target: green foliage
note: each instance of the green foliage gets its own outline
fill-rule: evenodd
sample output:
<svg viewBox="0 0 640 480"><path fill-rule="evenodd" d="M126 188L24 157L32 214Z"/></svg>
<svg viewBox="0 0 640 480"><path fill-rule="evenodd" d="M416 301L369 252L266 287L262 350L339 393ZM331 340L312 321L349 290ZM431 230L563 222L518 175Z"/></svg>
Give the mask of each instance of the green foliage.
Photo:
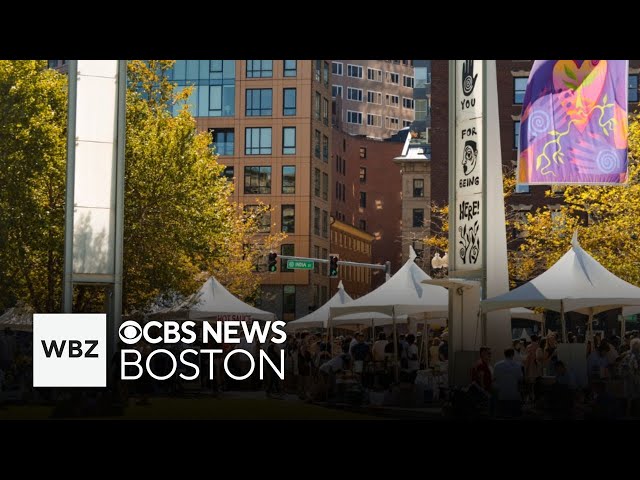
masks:
<svg viewBox="0 0 640 480"><path fill-rule="evenodd" d="M0 61L0 312L22 299L35 307L37 311L58 311L60 307L64 235L63 231L65 191L67 101L65 76L47 68L47 61Z"/></svg>
<svg viewBox="0 0 640 480"><path fill-rule="evenodd" d="M173 292L192 294L209 273L216 275L230 290L244 298L255 297L260 278L252 273L258 257L281 241L282 235L268 236L261 242L254 241L260 214L244 214L241 207L229 201L233 186L221 174L223 169L210 147L210 133L197 133L195 120L184 105L178 115L171 115L173 104L183 103L190 93L189 88L177 94L165 75L173 61L130 61L128 65L129 87L127 93L124 256L123 288L125 312L142 309L158 295ZM34 306L37 311L60 311L63 258L66 151L67 76L47 68L46 61L0 61L0 312L20 300ZM100 291L80 288L74 310L102 308Z"/></svg>

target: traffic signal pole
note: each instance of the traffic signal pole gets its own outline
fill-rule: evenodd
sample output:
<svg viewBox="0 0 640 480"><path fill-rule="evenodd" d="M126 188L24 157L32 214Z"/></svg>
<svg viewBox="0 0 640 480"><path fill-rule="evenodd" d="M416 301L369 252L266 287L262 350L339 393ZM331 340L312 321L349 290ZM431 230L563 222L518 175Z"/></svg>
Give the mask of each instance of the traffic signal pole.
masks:
<svg viewBox="0 0 640 480"><path fill-rule="evenodd" d="M386 280L388 280L390 276L390 262L388 261L383 264L379 264L363 263L340 260L336 263L339 265L352 266L356 266L375 269L382 270L387 274ZM330 263L330 259L324 259L305 257L282 255L278 255L278 258L286 260L291 260L310 261L320 263Z"/></svg>

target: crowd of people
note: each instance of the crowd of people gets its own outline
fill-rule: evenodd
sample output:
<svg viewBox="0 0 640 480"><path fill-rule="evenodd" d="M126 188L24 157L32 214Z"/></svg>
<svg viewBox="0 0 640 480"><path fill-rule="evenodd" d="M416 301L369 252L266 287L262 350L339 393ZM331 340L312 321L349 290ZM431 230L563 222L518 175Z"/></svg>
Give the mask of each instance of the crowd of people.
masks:
<svg viewBox="0 0 640 480"><path fill-rule="evenodd" d="M476 395L477 403L485 407L490 415L516 417L522 415L522 405L531 405L561 416L574 416L579 403L584 408L587 416L604 417L632 416L639 405L635 401L640 399L640 334L632 331L621 339L615 336L605 339L598 335L593 336L593 347L590 341L586 344L587 385L580 385L571 366L559 358L557 335L552 332L545 337L531 336L531 341L515 340L512 346L504 350L504 359L494 364L491 360L492 354L490 347L481 347L479 357L471 370L470 388ZM624 412L619 411L617 399L622 396L615 389L616 382L623 385ZM571 344L575 337L569 334L567 338Z"/></svg>

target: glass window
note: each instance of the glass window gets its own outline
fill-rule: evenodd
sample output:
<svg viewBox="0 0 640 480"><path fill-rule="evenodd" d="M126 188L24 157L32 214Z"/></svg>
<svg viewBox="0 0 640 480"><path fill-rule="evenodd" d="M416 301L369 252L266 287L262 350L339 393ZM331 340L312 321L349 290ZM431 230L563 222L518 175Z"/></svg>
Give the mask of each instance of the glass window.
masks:
<svg viewBox="0 0 640 480"><path fill-rule="evenodd" d="M282 225L282 231L286 233L295 233L295 205L282 205L282 217L281 221Z"/></svg>
<svg viewBox="0 0 640 480"><path fill-rule="evenodd" d="M258 219L258 233L270 233L271 225L271 211L264 211ZM250 212L248 211L253 211L258 210L259 206L257 205L245 205L245 211Z"/></svg>
<svg viewBox="0 0 640 480"><path fill-rule="evenodd" d="M367 151L366 147L362 146L360 146L359 150L359 154L361 159L366 159L367 157Z"/></svg>
<svg viewBox="0 0 640 480"><path fill-rule="evenodd" d="M414 77L403 75L403 86L411 88L414 88Z"/></svg>
<svg viewBox="0 0 640 480"><path fill-rule="evenodd" d="M415 88L423 88L429 83L428 78L428 72L427 67L417 67L417 65L414 69L415 82L414 83Z"/></svg>
<svg viewBox="0 0 640 480"><path fill-rule="evenodd" d="M314 234L319 235L320 235L320 208L318 207L314 207L314 220L313 218L314 224Z"/></svg>
<svg viewBox="0 0 640 480"><path fill-rule="evenodd" d="M247 78L271 78L273 75L273 60L247 60L246 63L247 75L246 73Z"/></svg>
<svg viewBox="0 0 640 480"><path fill-rule="evenodd" d="M324 125L328 126L329 110L329 106L328 99L324 98L323 97L322 113L323 121Z"/></svg>
<svg viewBox="0 0 640 480"><path fill-rule="evenodd" d="M245 128L245 155L270 155L272 152L271 131L271 127L263 127L259 128Z"/></svg>
<svg viewBox="0 0 640 480"><path fill-rule="evenodd" d="M418 227L422 227L424 224L424 209L413 209L413 226L414 228Z"/></svg>
<svg viewBox="0 0 640 480"><path fill-rule="evenodd" d="M295 285L283 285L283 314L290 314L295 315L296 297L296 289Z"/></svg>
<svg viewBox="0 0 640 480"><path fill-rule="evenodd" d="M328 200L328 199L329 178L327 173L322 173L322 197L324 200Z"/></svg>
<svg viewBox="0 0 640 480"><path fill-rule="evenodd" d="M362 114L361 112L353 111L349 111L348 109L347 114L347 123L358 124L362 124Z"/></svg>
<svg viewBox="0 0 640 480"><path fill-rule="evenodd" d="M246 116L272 116L272 89L246 89Z"/></svg>
<svg viewBox="0 0 640 480"><path fill-rule="evenodd" d="M198 117L223 117L234 116L235 102L235 60L178 60L168 73L168 77L176 86L176 91L181 91L188 86L194 86L192 94L186 101L191 113ZM183 106L182 101L173 105L173 113L177 114Z"/></svg>
<svg viewBox="0 0 640 480"><path fill-rule="evenodd" d="M233 181L234 175L234 167L232 166L226 166L224 170L222 175L228 180L231 181Z"/></svg>
<svg viewBox="0 0 640 480"><path fill-rule="evenodd" d="M360 192L360 208L366 208L367 199L367 195L366 192Z"/></svg>
<svg viewBox="0 0 640 480"><path fill-rule="evenodd" d="M284 60L284 77L295 77L297 74L297 60Z"/></svg>
<svg viewBox="0 0 640 480"><path fill-rule="evenodd" d="M522 104L524 99L526 89L527 81L527 77L514 77L514 104Z"/></svg>
<svg viewBox="0 0 640 480"><path fill-rule="evenodd" d="M283 91L283 116L296 116L296 88L285 88Z"/></svg>
<svg viewBox="0 0 640 480"><path fill-rule="evenodd" d="M332 85L332 97L335 98L339 97L342 98L343 94L343 87L338 85Z"/></svg>
<svg viewBox="0 0 640 480"><path fill-rule="evenodd" d="M291 256L295 256L295 244L281 244L281 255ZM280 259L280 272L294 272L294 269L287 268L287 259Z"/></svg>
<svg viewBox="0 0 640 480"><path fill-rule="evenodd" d="M314 117L317 121L321 119L321 95L319 92L315 92L314 103Z"/></svg>
<svg viewBox="0 0 640 480"><path fill-rule="evenodd" d="M328 162L329 154L329 140L327 136L323 134L322 145L322 157L324 162Z"/></svg>
<svg viewBox="0 0 640 480"><path fill-rule="evenodd" d="M362 78L363 76L363 70L362 66L348 64L347 67L347 75L350 77L358 78Z"/></svg>
<svg viewBox="0 0 640 480"><path fill-rule="evenodd" d="M328 238L328 212L324 210L322 212L322 236L326 238Z"/></svg>
<svg viewBox="0 0 640 480"><path fill-rule="evenodd" d="M321 172L318 168L314 168L314 195L318 197L320 196L321 182Z"/></svg>
<svg viewBox="0 0 640 480"><path fill-rule="evenodd" d="M282 194L295 194L296 166L282 166Z"/></svg>
<svg viewBox="0 0 640 480"><path fill-rule="evenodd" d="M367 220L360 219L359 222L359 229L363 231L366 231L366 226L367 228L366 221Z"/></svg>
<svg viewBox="0 0 640 480"><path fill-rule="evenodd" d="M328 86L329 82L329 67L328 62L324 62L323 71L323 79L325 86Z"/></svg>
<svg viewBox="0 0 640 480"><path fill-rule="evenodd" d="M314 77L315 81L320 82L321 80L321 64L322 64L321 60L315 60L315 64Z"/></svg>
<svg viewBox="0 0 640 480"><path fill-rule="evenodd" d="M271 194L271 166L245 166L244 171L244 185L245 183L244 192L246 194Z"/></svg>
<svg viewBox="0 0 640 480"><path fill-rule="evenodd" d="M350 100L362 102L363 98L363 90L361 89L349 87L347 89L347 98Z"/></svg>
<svg viewBox="0 0 640 480"><path fill-rule="evenodd" d="M212 132L213 144L215 147L215 153L216 153L222 156L232 156L234 153L234 129L224 129L220 128L218 129L210 129L210 132Z"/></svg>
<svg viewBox="0 0 640 480"><path fill-rule="evenodd" d="M296 127L283 127L283 149L282 154L286 155L296 154Z"/></svg>
<svg viewBox="0 0 640 480"><path fill-rule="evenodd" d="M414 109L414 100L410 98L404 97L403 98L403 108L410 109Z"/></svg>
<svg viewBox="0 0 640 480"><path fill-rule="evenodd" d="M639 97L638 94L638 82L639 74L631 74L628 78L628 102L638 102Z"/></svg>
<svg viewBox="0 0 640 480"><path fill-rule="evenodd" d="M367 183L366 182L366 168L364 167L360 167L360 171L359 178L361 184Z"/></svg>
<svg viewBox="0 0 640 480"><path fill-rule="evenodd" d="M417 197L421 198L424 197L424 179L414 179L413 182L413 197Z"/></svg>
<svg viewBox="0 0 640 480"><path fill-rule="evenodd" d="M513 146L514 150L519 150L519 146L520 128L521 122L519 121L514 121L513 125L514 125Z"/></svg>
<svg viewBox="0 0 640 480"><path fill-rule="evenodd" d="M343 63L339 62L332 62L332 74L342 76L343 74Z"/></svg>
<svg viewBox="0 0 640 480"><path fill-rule="evenodd" d="M314 137L314 156L318 158L320 158L320 151L321 133L319 130L315 130Z"/></svg>

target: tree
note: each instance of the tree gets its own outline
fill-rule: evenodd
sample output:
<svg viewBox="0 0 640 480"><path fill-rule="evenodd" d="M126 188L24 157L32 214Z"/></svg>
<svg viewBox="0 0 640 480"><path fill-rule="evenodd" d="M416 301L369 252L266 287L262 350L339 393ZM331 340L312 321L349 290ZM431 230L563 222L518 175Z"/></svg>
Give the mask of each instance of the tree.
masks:
<svg viewBox="0 0 640 480"><path fill-rule="evenodd" d="M228 200L234 186L221 175L223 168L212 151L210 133L197 133L195 121L185 105L190 89L178 92L165 75L173 61L130 61L128 65L129 86L127 94L124 255L123 287L125 312L144 309L152 300L163 294L191 294L197 290L203 277L210 272L223 277L232 292L251 299L260 281L252 272L262 248L274 248L282 235L266 236L262 247L253 241L261 215L243 213L242 208ZM47 68L46 61L0 61L0 310L22 300L34 306L37 311L60 311L63 258L66 161L67 76ZM74 300L74 311L89 311L103 308L101 290L81 287ZM177 115L171 115L175 103L184 105Z"/></svg>
<svg viewBox="0 0 640 480"><path fill-rule="evenodd" d="M47 61L0 61L0 312L21 299L41 312L60 311L64 233L67 101L65 76L47 68Z"/></svg>
<svg viewBox="0 0 640 480"><path fill-rule="evenodd" d="M633 284L640 285L640 256L637 227L640 216L640 118L637 112L630 115L629 132L629 181L627 186L567 186L563 193L564 204L558 211L550 212L548 208L542 208L526 216L526 221L521 221L515 226L526 234L518 251L512 253L511 264L513 277L520 281L525 281L538 275L555 263L569 248L573 232L577 229L581 246L606 268L619 277ZM550 196L554 193L549 190L546 195Z"/></svg>
<svg viewBox="0 0 640 480"><path fill-rule="evenodd" d="M207 132L196 133L196 123L185 102L192 89L177 93L166 74L173 61L130 61L129 66L130 87L127 93L127 121L124 262L124 309L142 309L153 299L164 292L194 293L205 275L213 273L234 293L244 298L252 298L259 284L259 278L252 273L261 248L252 239L258 229L259 215L244 214L240 206L228 201L234 185L222 176L223 168L210 148L211 134ZM268 249L279 240L278 236L265 239ZM172 115L172 107L177 102L183 106L177 115Z"/></svg>

